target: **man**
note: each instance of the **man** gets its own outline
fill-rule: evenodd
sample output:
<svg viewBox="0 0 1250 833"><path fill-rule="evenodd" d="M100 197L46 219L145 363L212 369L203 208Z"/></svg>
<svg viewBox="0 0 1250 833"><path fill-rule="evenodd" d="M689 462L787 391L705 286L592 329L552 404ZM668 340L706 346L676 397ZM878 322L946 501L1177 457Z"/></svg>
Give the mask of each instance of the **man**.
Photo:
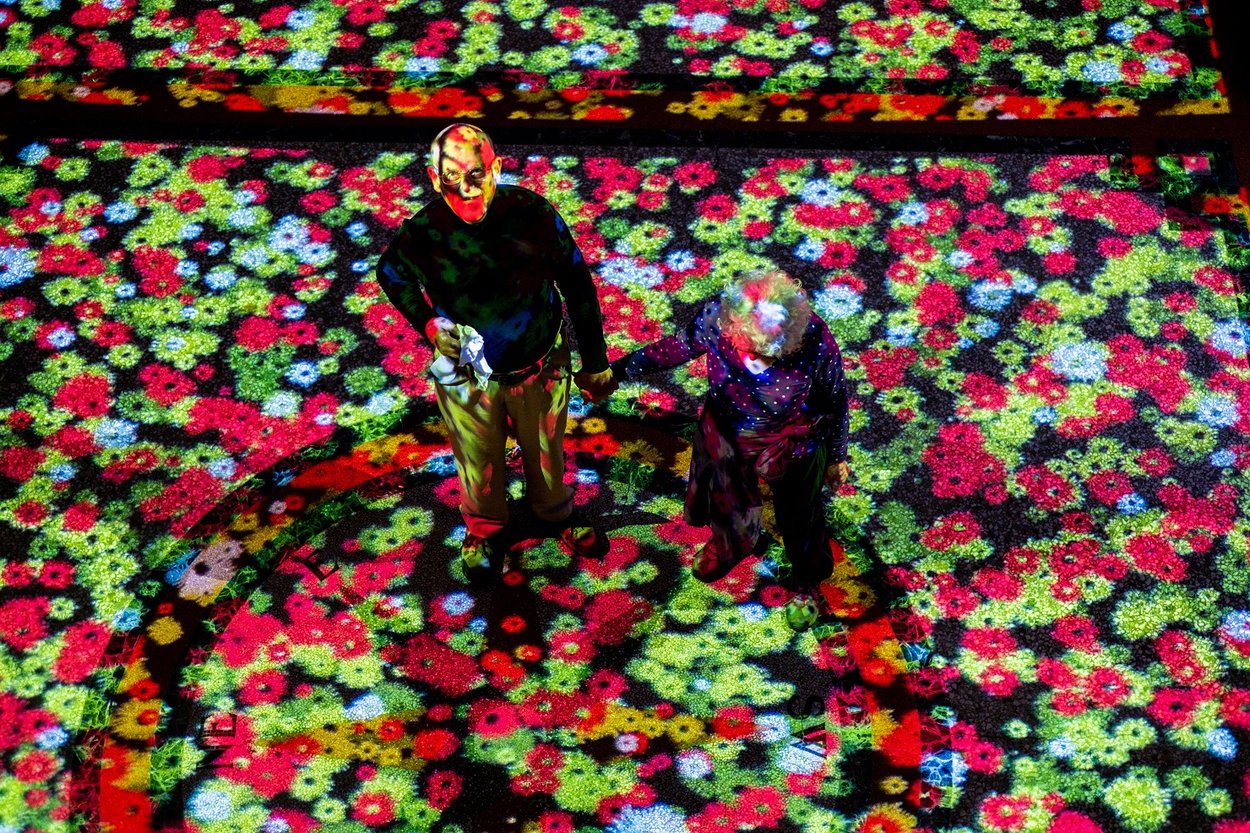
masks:
<svg viewBox="0 0 1250 833"><path fill-rule="evenodd" d="M447 425L461 483L461 509L467 529L460 553L469 580L491 579L502 565L501 535L508 521L505 481L505 447L510 425L521 452L528 499L537 517L559 530L560 541L580 555L600 554L607 540L591 527L570 525L574 491L564 484L563 440L570 387L570 350L562 332L564 301L575 332L583 369L572 376L588 401L609 396L617 385L608 366L600 309L591 273L566 224L549 201L528 189L497 183L502 164L485 132L469 124L451 124L432 141L427 171L434 191L440 195L407 220L377 264L377 275L384 292L444 358L431 367L440 412Z"/></svg>

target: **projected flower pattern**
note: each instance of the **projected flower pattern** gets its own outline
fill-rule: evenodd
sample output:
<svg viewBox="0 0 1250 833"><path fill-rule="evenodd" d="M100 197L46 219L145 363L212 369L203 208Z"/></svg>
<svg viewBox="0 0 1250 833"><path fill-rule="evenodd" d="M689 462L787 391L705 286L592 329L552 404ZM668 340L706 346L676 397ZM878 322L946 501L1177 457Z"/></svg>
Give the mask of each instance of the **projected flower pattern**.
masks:
<svg viewBox="0 0 1250 833"><path fill-rule="evenodd" d="M666 818L677 829L843 823L836 801L862 805L867 779L858 765L873 739L890 739L893 759L919 758L919 716L874 708L884 676L905 671L893 627L887 620L858 635L859 648L885 648L893 657L870 683L841 680L855 667L845 630L797 638L778 610L786 595L758 588L741 573L713 591L680 574L680 554L690 535L679 523L661 526L656 540L621 529L605 562L575 564L551 542L529 549L491 595L468 593L441 570L416 593L407 578L423 549L443 538L452 513L379 507L338 528L317 547L335 552L333 569L311 548L284 563L278 576L234 614L210 659L189 669L185 678L198 708L190 723L214 728L204 750L191 756L201 768L182 783L187 817L206 833L233 825L284 822L295 828L347 819L384 829L422 829L436 822L472 830L511 818L517 827L631 829L644 818ZM936 802L939 789L883 772L885 786ZM884 817L915 825L896 800L857 814L862 826ZM928 743L935 748L947 737L934 718L926 716ZM821 719L827 694L836 716L827 726ZM907 636L922 640L923 628L912 627ZM847 609L849 622L864 613Z"/></svg>
<svg viewBox="0 0 1250 833"><path fill-rule="evenodd" d="M78 1L59 7L31 3L0 10L0 26L10 33L0 66L39 68L54 75L60 69L211 69L256 75L275 70L306 77L305 83L339 85L386 74L456 85L492 73L521 92L604 84L629 78L679 90L706 80L730 81L779 94L842 85L864 92L886 92L893 81L910 85L904 90L1005 95L1054 96L1075 91L1139 99L1162 93L1188 99L1219 98L1202 6L1185 0L1055 0L1045 4L978 0L881 0L838 4L823 0L680 0L674 3L638 3L627 9L608 3L561 4L535 0L454 4L412 0L373 3L315 2L250 6L247 13L175 1L154 10L133 2ZM1015 116L1029 116L1038 103L1020 101Z"/></svg>
<svg viewBox="0 0 1250 833"><path fill-rule="evenodd" d="M851 452L856 485L837 498L842 511L871 530L889 582L907 591L911 628L947 659L954 723L919 727L937 733L920 768L931 787L963 787L960 818L975 829L1165 829L1172 819L1206 817L1223 833L1238 829L1250 691L1234 681L1250 667L1245 466L1250 462L1247 332L1224 239L1205 223L1166 213L1158 196L1116 187L1104 158L773 158L679 152L651 157L544 155L510 160L507 175L554 200L599 272L610 346L615 356L664 332L736 270L774 262L802 276L843 345L857 389ZM372 256L422 196L419 156L356 148L349 154L94 143L25 146L0 169L9 222L0 232L0 369L6 381L0 461L6 550L0 618L0 747L6 757L0 811L38 829L73 829L72 736L86 724L149 737L160 714L140 709L110 715L100 693L142 684L95 672L109 634L148 625L143 638L160 638L159 612L143 608L168 578L216 588L213 570L184 579L177 537L247 476L340 429L385 421L427 390L420 373L427 351L383 303L368 275ZM631 386L612 408L661 413L694 409L703 387L697 366L676 372L658 392ZM276 660L238 679L240 696L260 707L291 684ZM357 825L385 827L393 794L354 796ZM599 434L584 449L609 458L646 459L649 451ZM631 501L638 484L590 477L581 487ZM659 820L666 810L643 801L621 819ZM219 797L199 794L187 807L209 822ZM556 642L576 659L578 640Z"/></svg>

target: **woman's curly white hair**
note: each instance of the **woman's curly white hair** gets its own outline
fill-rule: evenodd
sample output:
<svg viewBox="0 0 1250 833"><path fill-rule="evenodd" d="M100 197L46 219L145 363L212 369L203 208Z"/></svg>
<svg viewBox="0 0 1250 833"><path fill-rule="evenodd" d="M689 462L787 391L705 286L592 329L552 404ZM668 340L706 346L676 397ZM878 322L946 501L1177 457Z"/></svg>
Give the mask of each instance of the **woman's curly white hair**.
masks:
<svg viewBox="0 0 1250 833"><path fill-rule="evenodd" d="M718 323L722 333L737 347L757 355L776 358L791 352L799 346L811 316L811 310L805 291L799 282L781 270L755 270L731 281L723 289Z"/></svg>

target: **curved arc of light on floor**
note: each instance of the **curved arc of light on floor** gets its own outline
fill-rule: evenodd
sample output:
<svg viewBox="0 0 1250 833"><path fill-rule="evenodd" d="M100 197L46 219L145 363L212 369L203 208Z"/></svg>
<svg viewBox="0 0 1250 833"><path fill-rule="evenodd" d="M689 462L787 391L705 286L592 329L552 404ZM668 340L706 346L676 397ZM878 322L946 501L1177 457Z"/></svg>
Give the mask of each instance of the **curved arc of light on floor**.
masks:
<svg viewBox="0 0 1250 833"><path fill-rule="evenodd" d="M446 451L445 437L436 427L418 434L391 435L356 445L348 454L315 462L270 493L257 496L223 530L212 536L183 572L181 578L152 603L147 620L111 652L122 669L108 724L98 742L97 807L98 823L108 831L151 831L155 807L151 798L152 758L160 743L159 723L181 696L176 689L176 676L202 637L204 621L213 619L222 631L234 610L227 605L225 621L216 621L222 612L210 613L231 580L287 528L335 500L390 477L383 487L391 492L403 486L402 473ZM268 574L292 547L288 546L266 566ZM221 729L207 726L200 733L209 739ZM270 510L280 502L286 506L276 517ZM299 510L288 511L298 498Z"/></svg>
<svg viewBox="0 0 1250 833"><path fill-rule="evenodd" d="M97 799L98 824L105 830L146 832L162 829L153 822L174 822L182 803L175 799L160 805L153 801L153 760L163 741L179 737L179 726L159 724L187 698L176 686L176 674L196 651L208 650L196 642L204 639L203 622L210 621L223 633L240 600L246 599L246 587L225 592L243 569L262 564L246 584L260 582L299 547L305 536L282 542L281 536L323 508L370 487L378 497L404 488L404 474L447 452L445 433L440 425L424 426L422 435L396 434L360 443L343 455L313 462L267 493L263 488L227 526L209 539L178 580L153 602L147 619L115 654L122 671L108 725L99 743ZM892 718L899 714L917 714L899 657L901 641L892 635L871 645L851 639L853 656L872 692L869 712L874 751L893 747L892 766L879 754L873 755L873 811L903 804L902 796L881 790L888 771L914 770L919 777L919 727ZM883 611L856 581L857 569L844 558L823 591L835 615L844 620L852 638L859 629L890 627ZM222 748L215 740L232 736L227 726L205 725L192 733L207 749ZM671 458L652 466L673 469ZM849 597L866 599L867 606L847 602ZM179 792L161 784L171 799Z"/></svg>

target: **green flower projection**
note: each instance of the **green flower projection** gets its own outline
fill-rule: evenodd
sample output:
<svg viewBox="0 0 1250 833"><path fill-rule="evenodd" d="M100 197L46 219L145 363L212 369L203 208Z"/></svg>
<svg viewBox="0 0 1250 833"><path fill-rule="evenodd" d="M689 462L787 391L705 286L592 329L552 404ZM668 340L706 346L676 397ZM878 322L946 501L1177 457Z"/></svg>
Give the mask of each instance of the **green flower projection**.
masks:
<svg viewBox="0 0 1250 833"><path fill-rule="evenodd" d="M83 0L55 4L31 1L0 8L0 27L8 36L0 55L0 73L10 72L20 95L133 105L170 93L179 105L369 115L412 114L445 117L553 118L623 120L643 110L672 118L791 121L846 120L877 112L883 118L1048 118L1136 115L1143 101L1189 113L1227 111L1204 5L1194 0L876 0L844 4L817 0L680 0L674 3L551 3L528 0L450 4L440 0L334 1L211 7L180 0L153 4ZM158 80L156 86L135 81L136 73Z"/></svg>
<svg viewBox="0 0 1250 833"><path fill-rule="evenodd" d="M726 830L1142 832L1187 828L1239 833L1249 824L1246 742L1250 726L1250 564L1247 560L1250 399L1243 251L1217 215L1230 200L1178 190L1211 170L1208 156L1118 160L1098 156L821 154L677 149L506 149L505 177L548 197L568 221L597 276L612 358L673 330L737 271L775 265L800 278L843 348L852 385L851 482L828 502L840 549L817 628L797 635L784 624L785 593L770 580L776 546L708 587L690 579L688 564L706 534L680 521L690 422L707 385L696 362L649 386L629 384L602 408L574 401L568 445L580 505L607 525L613 548L602 562L571 557L552 540L525 538L497 588L471 589L458 573L457 480L424 373L430 350L380 294L371 266L403 218L428 198L420 149L368 145L267 148L53 140L5 145L0 163L0 391L0 756L0 829L70 831L98 821L117 830L346 830L697 831ZM514 2L510 14L573 33L567 11Z"/></svg>

